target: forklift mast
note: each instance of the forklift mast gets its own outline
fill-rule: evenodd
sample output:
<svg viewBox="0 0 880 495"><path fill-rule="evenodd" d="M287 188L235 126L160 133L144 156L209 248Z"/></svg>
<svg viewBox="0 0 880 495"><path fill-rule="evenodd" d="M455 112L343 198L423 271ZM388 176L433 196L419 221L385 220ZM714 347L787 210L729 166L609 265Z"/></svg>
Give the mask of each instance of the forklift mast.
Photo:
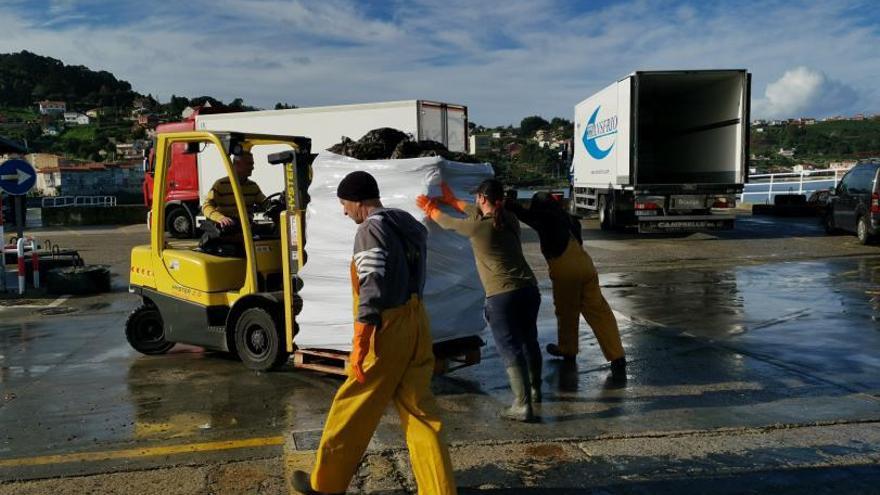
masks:
<svg viewBox="0 0 880 495"><path fill-rule="evenodd" d="M298 312L295 304L302 299L294 296L302 288L302 281L297 274L306 261L305 246L306 242L305 227L305 211L309 201L308 188L311 181L311 165L317 155L310 152L310 144L303 143L298 150L270 154L268 158L269 163L282 165L284 169L286 209L281 216L280 223L282 254L282 265L284 281L285 340L287 353L292 353L294 349L293 339L296 332L295 314Z"/></svg>

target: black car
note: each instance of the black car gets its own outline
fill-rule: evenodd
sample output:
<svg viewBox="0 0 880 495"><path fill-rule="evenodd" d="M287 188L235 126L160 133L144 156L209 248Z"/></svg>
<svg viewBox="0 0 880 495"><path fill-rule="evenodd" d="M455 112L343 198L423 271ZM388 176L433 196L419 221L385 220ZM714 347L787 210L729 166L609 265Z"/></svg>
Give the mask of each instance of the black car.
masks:
<svg viewBox="0 0 880 495"><path fill-rule="evenodd" d="M839 231L855 232L861 244L868 244L874 241L880 231L880 181L878 181L878 170L880 170L880 160L872 160L859 163L846 173L829 198L823 220L826 231L832 233Z"/></svg>

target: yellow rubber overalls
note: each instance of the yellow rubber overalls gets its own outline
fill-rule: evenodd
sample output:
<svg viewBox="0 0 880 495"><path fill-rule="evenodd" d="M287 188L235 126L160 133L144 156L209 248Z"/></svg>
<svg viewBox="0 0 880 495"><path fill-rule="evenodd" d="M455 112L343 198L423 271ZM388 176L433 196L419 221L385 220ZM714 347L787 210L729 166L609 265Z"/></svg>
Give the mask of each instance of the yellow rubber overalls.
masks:
<svg viewBox="0 0 880 495"><path fill-rule="evenodd" d="M430 385L434 367L433 345L427 313L421 300L414 294L404 305L383 311L381 315L382 325L373 335L368 354L364 361L365 383L358 383L350 369L348 377L336 394L326 421L311 478L311 485L314 490L327 493L342 493L347 489L374 432L389 402L394 401L405 435L419 495L444 495L457 493L454 480L452 466ZM356 309L359 286L355 269L352 263L352 284Z"/></svg>
<svg viewBox="0 0 880 495"><path fill-rule="evenodd" d="M552 282L554 303L558 326L558 344L560 352L571 357L578 353L578 332L580 316L582 314L594 333L606 360L611 361L624 357L618 326L610 307L601 293L597 273L591 258L576 240L571 239L563 255L548 261L550 278Z"/></svg>

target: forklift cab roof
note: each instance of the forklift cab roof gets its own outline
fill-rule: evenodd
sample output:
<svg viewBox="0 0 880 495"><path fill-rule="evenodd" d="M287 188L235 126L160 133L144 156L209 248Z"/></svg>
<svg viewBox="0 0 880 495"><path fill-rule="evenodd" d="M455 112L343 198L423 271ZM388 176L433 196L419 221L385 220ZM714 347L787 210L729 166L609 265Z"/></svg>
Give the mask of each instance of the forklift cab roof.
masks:
<svg viewBox="0 0 880 495"><path fill-rule="evenodd" d="M299 153L310 153L311 149L311 139L303 136L287 136L266 134L231 132L224 132L210 131L210 133L218 138L228 154L238 155L254 146L263 145L291 143L295 145ZM208 132L208 131L197 131L200 132Z"/></svg>

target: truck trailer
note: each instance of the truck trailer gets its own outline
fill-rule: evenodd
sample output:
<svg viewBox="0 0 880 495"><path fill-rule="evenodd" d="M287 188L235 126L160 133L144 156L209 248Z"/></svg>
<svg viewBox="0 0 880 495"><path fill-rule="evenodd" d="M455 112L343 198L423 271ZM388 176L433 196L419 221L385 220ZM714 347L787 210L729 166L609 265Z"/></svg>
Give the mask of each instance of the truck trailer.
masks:
<svg viewBox="0 0 880 495"><path fill-rule="evenodd" d="M404 100L389 102L230 113L213 113L197 112L189 120L161 125L157 132L203 131L251 133L281 135L302 134L311 136L313 150L321 152L341 141L343 136L357 140L371 130L382 127L391 127L412 135L414 139L435 141L443 144L451 151L468 152L468 123L467 106L422 100ZM181 143L172 148L172 165L168 177L169 182L166 194L166 227L173 236L185 238L194 236L202 220L200 206L212 184L220 177L222 168L215 166L203 167L198 163L206 158L215 161L219 158L210 154L193 154ZM269 171L269 176L256 170L252 179L264 190L275 190L282 179L279 167ZM145 166L144 199L148 207L152 204L153 170L152 160L147 158Z"/></svg>
<svg viewBox="0 0 880 495"><path fill-rule="evenodd" d="M733 228L735 217L732 213L747 177L751 75L745 70L682 70L678 71L643 71L632 73L575 105L572 208L574 213L598 212L602 230L636 227L640 233L724 229Z"/></svg>

